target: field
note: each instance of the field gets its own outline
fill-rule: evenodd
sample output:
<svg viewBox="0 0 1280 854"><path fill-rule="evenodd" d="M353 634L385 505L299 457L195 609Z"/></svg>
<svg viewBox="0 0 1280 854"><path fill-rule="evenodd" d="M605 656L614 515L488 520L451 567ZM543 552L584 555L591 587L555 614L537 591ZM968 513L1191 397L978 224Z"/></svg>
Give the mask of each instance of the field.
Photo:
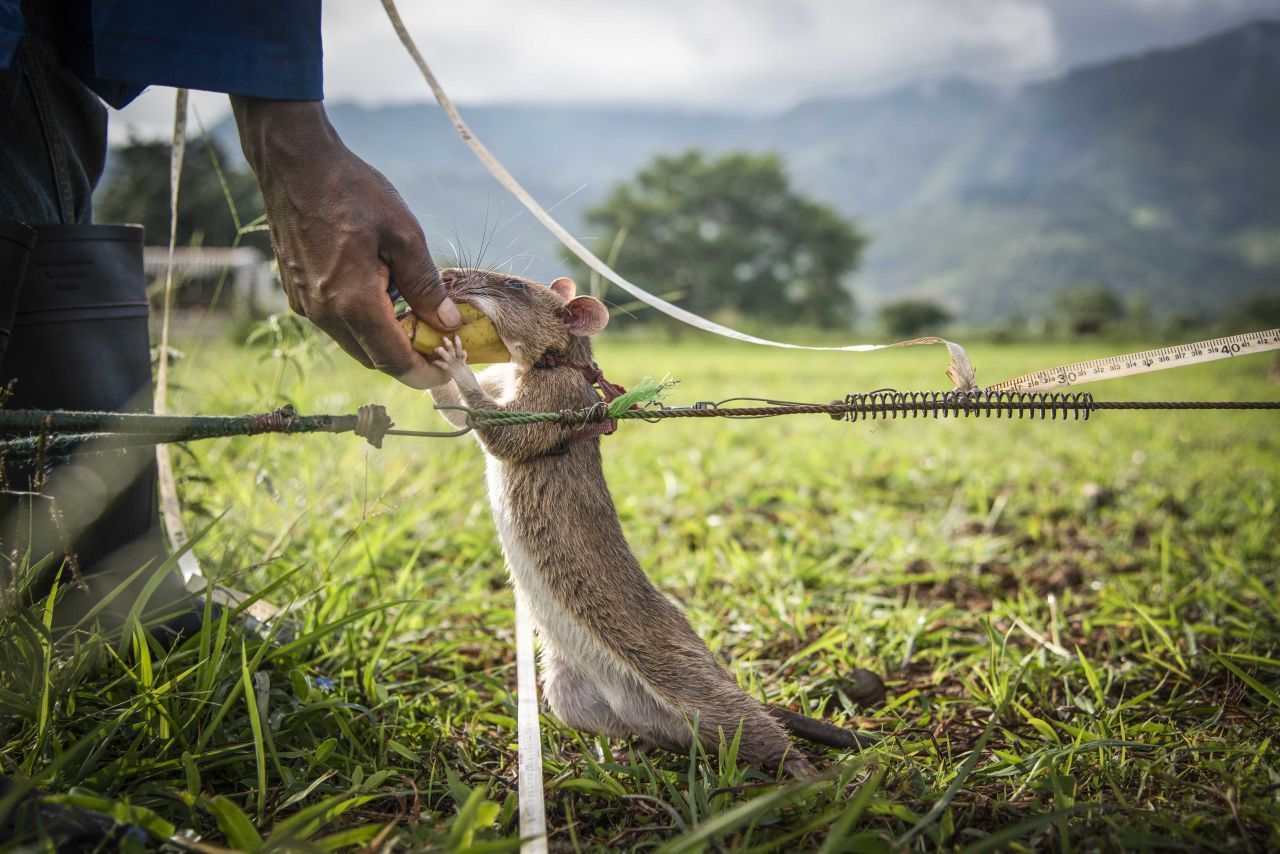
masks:
<svg viewBox="0 0 1280 854"><path fill-rule="evenodd" d="M840 424L820 416L741 422L629 423L603 442L607 473L628 537L658 586L685 606L696 628L754 695L883 736L863 753L825 756L826 777L812 784L777 783L736 766L731 746L693 757L658 754L616 763L605 746L543 718L551 849L810 850L1162 848L1276 850L1280 842L1280 423L1273 413L1102 413L1087 422L915 421ZM1 629L0 767L70 802L105 809L161 835L191 827L210 845L281 850L442 848L498 851L516 848L513 607L485 497L481 453L472 441L389 438L381 452L348 435L195 442L175 455L189 524L206 574L290 608L298 639L277 647L223 622L171 653L133 645L117 658L97 640L65 654ZM825 401L859 389L946 387L941 350L818 356L689 339L672 343L604 342L599 358L614 382L674 374L673 404L743 395ZM176 411L252 412L290 401L304 412L346 412L381 401L404 428L445 429L426 398L288 335L276 351L194 342L175 369ZM1100 384L1090 390L1105 399L1277 399L1280 389L1267 356ZM982 381L1125 349L1124 345L970 347ZM885 678L889 700L875 709L855 706L849 675L864 667Z"/></svg>

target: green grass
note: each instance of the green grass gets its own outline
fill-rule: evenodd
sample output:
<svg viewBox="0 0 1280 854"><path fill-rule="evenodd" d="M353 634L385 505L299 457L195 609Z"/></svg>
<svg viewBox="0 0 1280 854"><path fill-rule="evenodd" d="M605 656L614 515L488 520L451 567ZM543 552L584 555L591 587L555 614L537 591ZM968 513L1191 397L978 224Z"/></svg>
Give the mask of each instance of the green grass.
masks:
<svg viewBox="0 0 1280 854"><path fill-rule="evenodd" d="M603 443L608 478L631 543L661 589L685 604L696 628L754 695L885 736L862 754L828 756L829 777L814 785L780 785L736 765L731 745L711 754L602 761L595 741L543 718L552 849L787 850L1170 848L1262 850L1280 847L1280 588L1280 425L1273 413L1105 413L1087 422L912 421L842 424L820 416L745 422L628 423ZM0 632L0 768L77 802L148 822L156 833L191 827L215 844L300 850L302 837L330 849L368 844L497 851L516 847L513 607L484 493L481 453L471 440L389 439L381 452L348 435L196 442L175 455L190 529L210 528L194 546L208 574L292 608L301 638L278 650L220 623L170 655L130 642L117 658L99 640L52 656L38 630L12 612ZM611 379L629 385L645 375L680 377L672 403L745 395L825 401L855 390L946 387L941 349L856 355L804 354L688 340L675 343L606 342L599 356ZM384 402L402 427L442 429L426 398L334 356L289 362L261 350L194 344L176 370L176 411L255 412L288 400L307 412L348 412L364 402ZM1267 356L1100 384L1093 393L1107 399L1275 399L1280 393ZM1126 348L1098 346L972 347L980 382ZM882 709L856 709L847 696L853 667L881 673L890 689ZM283 342L290 360L306 348Z"/></svg>

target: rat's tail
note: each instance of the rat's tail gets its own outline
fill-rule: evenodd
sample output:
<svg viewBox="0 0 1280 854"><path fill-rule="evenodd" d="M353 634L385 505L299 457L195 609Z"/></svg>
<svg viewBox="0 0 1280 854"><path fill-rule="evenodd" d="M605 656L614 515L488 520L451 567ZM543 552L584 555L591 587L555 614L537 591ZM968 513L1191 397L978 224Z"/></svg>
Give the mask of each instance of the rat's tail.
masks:
<svg viewBox="0 0 1280 854"><path fill-rule="evenodd" d="M765 705L766 711L792 735L811 742L839 749L859 749L871 746L880 741L876 737L863 733L850 731L826 722L775 706Z"/></svg>

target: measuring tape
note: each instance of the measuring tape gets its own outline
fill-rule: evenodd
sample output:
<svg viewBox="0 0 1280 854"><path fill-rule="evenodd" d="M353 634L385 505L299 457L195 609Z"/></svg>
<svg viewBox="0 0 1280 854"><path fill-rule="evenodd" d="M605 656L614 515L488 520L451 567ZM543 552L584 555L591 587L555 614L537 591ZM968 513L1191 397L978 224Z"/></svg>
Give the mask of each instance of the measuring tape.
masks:
<svg viewBox="0 0 1280 854"><path fill-rule="evenodd" d="M546 834L542 758L539 724L538 695L536 674L533 626L528 603L524 597L516 590L517 710L518 756L518 804L520 819L521 851L527 854L546 854L548 847Z"/></svg>
<svg viewBox="0 0 1280 854"><path fill-rule="evenodd" d="M985 392L1018 391L1045 391L1092 382L1113 379L1280 349L1280 329L1271 329L1134 353L1078 362L1025 374L987 387Z"/></svg>
<svg viewBox="0 0 1280 854"><path fill-rule="evenodd" d="M155 414L163 414L167 408L169 349L174 282L174 259L177 237L178 203L182 169L185 153L189 92L181 88L176 91L174 122L170 161L170 196L169 201L170 227L161 324L161 336L153 408ZM155 448L159 500L164 529L173 553L178 555L177 566L184 582L192 592L202 591L203 576L196 555L185 547L189 539L183 520L168 445L158 444Z"/></svg>

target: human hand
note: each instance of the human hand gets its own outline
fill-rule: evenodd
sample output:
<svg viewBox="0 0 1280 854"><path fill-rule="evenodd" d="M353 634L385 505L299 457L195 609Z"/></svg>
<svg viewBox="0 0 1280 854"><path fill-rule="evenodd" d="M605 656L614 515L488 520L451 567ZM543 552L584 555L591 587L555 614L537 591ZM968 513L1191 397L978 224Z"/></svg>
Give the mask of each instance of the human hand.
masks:
<svg viewBox="0 0 1280 854"><path fill-rule="evenodd" d="M387 179L346 148L328 121L321 102L275 101L231 96L244 152L261 188L281 279L292 309L325 330L351 357L418 389L447 383L450 377L415 351L396 319L387 288L392 281L415 314L436 329L447 332L457 328L463 319L448 298L418 223Z"/></svg>

